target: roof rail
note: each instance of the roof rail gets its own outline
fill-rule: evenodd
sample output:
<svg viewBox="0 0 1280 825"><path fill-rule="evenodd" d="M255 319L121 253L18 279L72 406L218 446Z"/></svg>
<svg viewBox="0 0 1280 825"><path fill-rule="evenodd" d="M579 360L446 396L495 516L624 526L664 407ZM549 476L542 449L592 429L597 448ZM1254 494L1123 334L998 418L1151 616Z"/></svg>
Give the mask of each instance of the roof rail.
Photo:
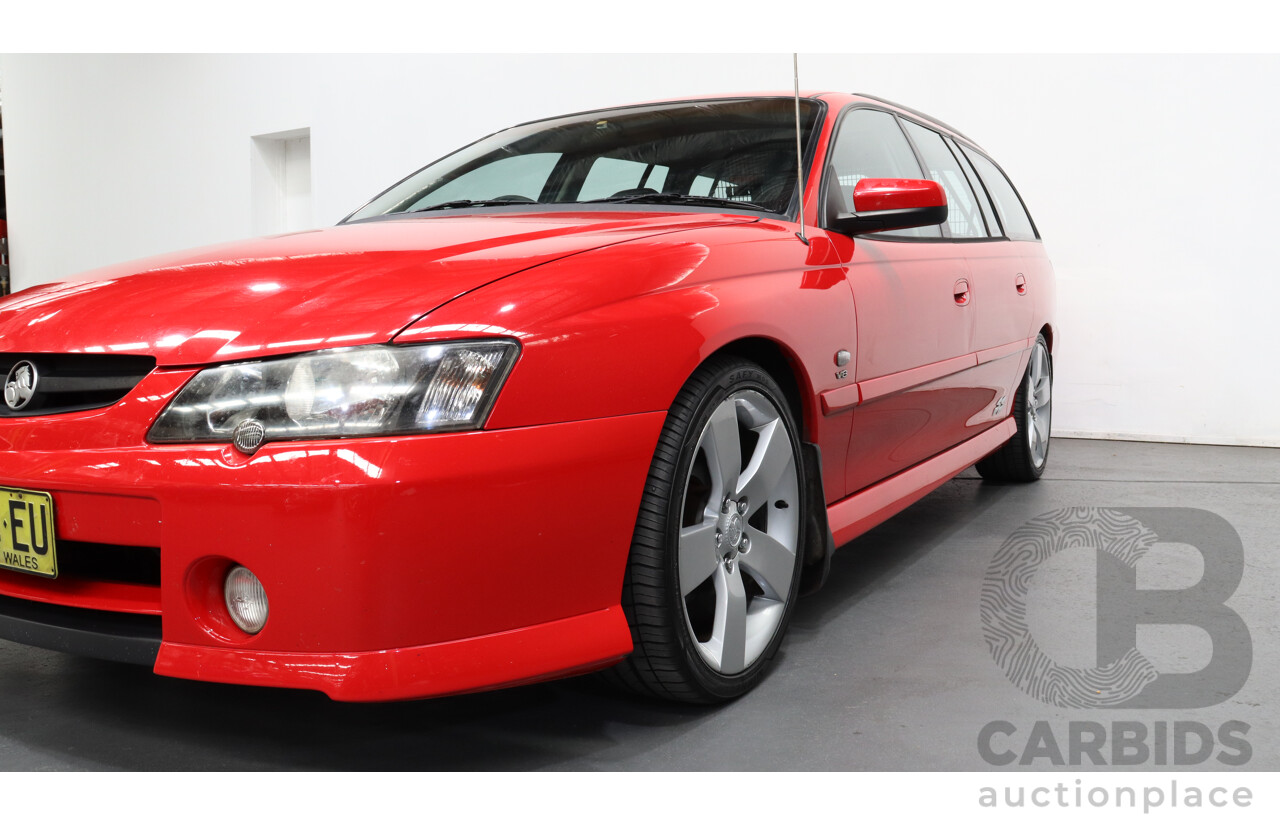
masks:
<svg viewBox="0 0 1280 825"><path fill-rule="evenodd" d="M858 92L852 94L890 105L944 128L978 148L981 148L974 140L958 130L942 121L918 110L875 95Z"/></svg>

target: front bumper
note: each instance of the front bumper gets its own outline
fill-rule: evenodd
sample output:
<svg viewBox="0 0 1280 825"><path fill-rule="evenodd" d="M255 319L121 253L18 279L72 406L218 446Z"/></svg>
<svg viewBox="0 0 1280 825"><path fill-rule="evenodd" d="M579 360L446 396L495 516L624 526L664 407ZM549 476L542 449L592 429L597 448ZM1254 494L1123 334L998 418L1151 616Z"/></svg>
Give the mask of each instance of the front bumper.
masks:
<svg viewBox="0 0 1280 825"><path fill-rule="evenodd" d="M99 548L159 549L158 581L123 581L68 574L53 580L0 570L0 633L33 644L124 659L148 659L133 639L121 654L91 635L107 624L160 622L154 669L159 674L212 681L319 689L337 700L374 701L439 695L539 680L606 666L630 652L630 635L619 605L624 568L642 489L664 414L652 413L516 429L422 436L272 443L249 458L224 445L155 446L144 443L140 434L190 373L178 371L149 376L126 400L109 409L40 418L0 420L0 486L43 491L53 495L60 559L63 545L85 555ZM259 635L247 636L231 623L221 602L221 578L232 564L245 565L262 580L271 603L270 619ZM58 620L40 620L42 607L5 620L5 605L43 604Z"/></svg>

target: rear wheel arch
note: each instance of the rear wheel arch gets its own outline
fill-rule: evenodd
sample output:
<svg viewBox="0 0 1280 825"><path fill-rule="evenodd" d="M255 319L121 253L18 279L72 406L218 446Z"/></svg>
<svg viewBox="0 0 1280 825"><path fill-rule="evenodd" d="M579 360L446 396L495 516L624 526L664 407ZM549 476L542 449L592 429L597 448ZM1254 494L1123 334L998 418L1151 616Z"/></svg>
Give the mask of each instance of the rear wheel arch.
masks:
<svg viewBox="0 0 1280 825"><path fill-rule="evenodd" d="M1039 479L1044 471L1049 453L1052 418L1052 358L1047 337L1040 332L1031 351L1025 371L1016 391L1010 415L1017 427L1013 436L998 449L978 462L975 467L984 479L996 482L1031 482Z"/></svg>
<svg viewBox="0 0 1280 825"><path fill-rule="evenodd" d="M1051 325L1047 323L1039 329L1039 334L1044 337L1049 354L1052 355L1055 353L1054 342L1054 331Z"/></svg>

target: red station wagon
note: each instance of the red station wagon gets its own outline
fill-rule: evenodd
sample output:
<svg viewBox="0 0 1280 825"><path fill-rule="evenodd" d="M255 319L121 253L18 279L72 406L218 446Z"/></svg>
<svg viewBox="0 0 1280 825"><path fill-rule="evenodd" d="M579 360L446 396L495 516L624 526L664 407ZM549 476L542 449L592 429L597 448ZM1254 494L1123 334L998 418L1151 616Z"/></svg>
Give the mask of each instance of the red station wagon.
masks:
<svg viewBox="0 0 1280 825"><path fill-rule="evenodd" d="M33 645L148 665L162 676L318 690L338 700L375 701L453 694L610 668L614 681L660 697L697 702L728 700L757 684L779 646L798 595L822 584L833 551L974 464L987 479L1034 481L1046 466L1051 411L1054 281L1037 229L1007 175L975 142L924 114L870 96L825 93L684 100L589 112L516 126L474 143L404 179L333 228L228 244L136 262L25 290L0 303L0 636Z"/></svg>

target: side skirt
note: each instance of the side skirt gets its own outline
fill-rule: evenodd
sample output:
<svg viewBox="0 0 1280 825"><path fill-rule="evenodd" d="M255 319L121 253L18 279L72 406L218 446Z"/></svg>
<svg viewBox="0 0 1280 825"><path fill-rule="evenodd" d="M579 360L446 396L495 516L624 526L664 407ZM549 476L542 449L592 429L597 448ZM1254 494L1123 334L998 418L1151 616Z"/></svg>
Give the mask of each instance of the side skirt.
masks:
<svg viewBox="0 0 1280 825"><path fill-rule="evenodd" d="M965 469L995 451L1016 433L1016 422L1009 416L998 424L942 453L828 506L827 519L837 548L845 544L919 500Z"/></svg>

